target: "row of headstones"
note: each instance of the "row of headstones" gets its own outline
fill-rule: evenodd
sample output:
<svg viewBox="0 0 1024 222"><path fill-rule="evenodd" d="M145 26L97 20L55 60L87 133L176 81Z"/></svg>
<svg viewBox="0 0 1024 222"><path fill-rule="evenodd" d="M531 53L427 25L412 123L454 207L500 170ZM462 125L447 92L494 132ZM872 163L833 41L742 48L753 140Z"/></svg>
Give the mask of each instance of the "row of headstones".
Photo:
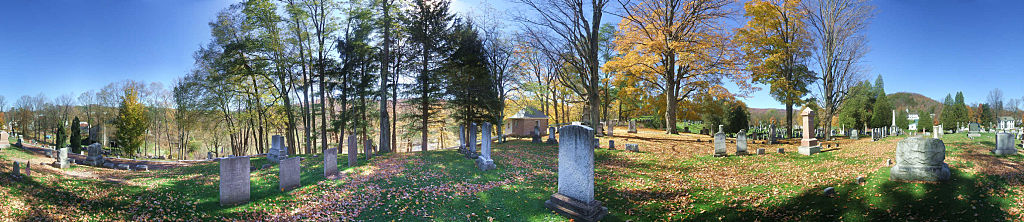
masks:
<svg viewBox="0 0 1024 222"><path fill-rule="evenodd" d="M723 130L723 126L719 124L719 132L715 134L714 139L714 151L713 155L716 157L723 157L728 156L727 152L726 141L726 136ZM735 144L736 150L735 155L748 155L747 139L746 137L747 135L745 131L741 129L739 133L736 134ZM757 155L762 155L766 154L766 150L763 148L759 148L756 152ZM779 148L775 151L778 153L783 153L785 152L783 148Z"/></svg>
<svg viewBox="0 0 1024 222"><path fill-rule="evenodd" d="M247 202L250 198L250 182L252 169L249 156L230 156L216 159L219 163L219 201L222 206L234 205ZM289 191L300 186L302 157L288 157L287 147L284 146L283 136L275 134L272 138L272 145L271 152L267 154L268 159L278 164L279 170L279 191ZM338 148L331 148L324 151L323 158L323 174L325 178L331 179L338 178L339 170L337 162ZM358 145L357 138L354 134L348 136L348 167L356 166L358 160ZM364 148L364 153L367 160L372 159L372 141L367 139Z"/></svg>
<svg viewBox="0 0 1024 222"><path fill-rule="evenodd" d="M872 128L871 131L872 141L877 141L887 137L892 136L892 132L891 132L889 127L883 127L879 128Z"/></svg>
<svg viewBox="0 0 1024 222"><path fill-rule="evenodd" d="M476 152L477 144L477 123L469 123L468 135L467 132L466 126L460 124L460 129L459 136L460 140L458 152L462 154L468 159L475 160L477 167L482 171L486 171L496 169L496 165L491 157L492 151L492 145L491 130L494 128L490 122L484 122L480 130L481 141L480 142L480 153ZM532 134L534 142L539 142L540 138L539 126L535 126ZM554 132L550 132L549 136L553 136Z"/></svg>

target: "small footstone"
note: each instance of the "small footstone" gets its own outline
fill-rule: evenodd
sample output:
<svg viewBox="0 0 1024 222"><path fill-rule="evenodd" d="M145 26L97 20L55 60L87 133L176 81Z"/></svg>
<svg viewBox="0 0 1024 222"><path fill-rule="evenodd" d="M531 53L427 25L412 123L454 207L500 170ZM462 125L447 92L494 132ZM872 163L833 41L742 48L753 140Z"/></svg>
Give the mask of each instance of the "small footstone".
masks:
<svg viewBox="0 0 1024 222"><path fill-rule="evenodd" d="M887 165L891 166L893 163L892 159L888 159L887 161Z"/></svg>
<svg viewBox="0 0 1024 222"><path fill-rule="evenodd" d="M611 150L615 150L615 141L613 140L609 140L609 144L608 146L609 148L607 149Z"/></svg>
<svg viewBox="0 0 1024 222"><path fill-rule="evenodd" d="M785 152L784 148L778 148L777 151L777 153L781 153L779 154L785 153Z"/></svg>
<svg viewBox="0 0 1024 222"><path fill-rule="evenodd" d="M856 178L856 182L859 184L864 184L866 181L865 177L861 176L860 176Z"/></svg>
<svg viewBox="0 0 1024 222"><path fill-rule="evenodd" d="M823 195L827 197L831 197L835 196L836 192L834 187L828 187L824 189L823 194Z"/></svg>
<svg viewBox="0 0 1024 222"><path fill-rule="evenodd" d="M106 162L108 163L104 163L103 166L104 168L108 168L112 169L115 168L115 164L114 163Z"/></svg>
<svg viewBox="0 0 1024 222"><path fill-rule="evenodd" d="M259 168L262 169L267 169L271 167L273 165L271 164L264 164Z"/></svg>
<svg viewBox="0 0 1024 222"><path fill-rule="evenodd" d="M758 155L764 155L766 152L767 151L763 148L758 148L760 149L756 149L758 150L756 151Z"/></svg>
<svg viewBox="0 0 1024 222"><path fill-rule="evenodd" d="M625 148L627 151L636 152L640 152L638 144L625 144Z"/></svg>
<svg viewBox="0 0 1024 222"><path fill-rule="evenodd" d="M137 170L144 171L149 171L148 166L149 165L137 165L136 168Z"/></svg>
<svg viewBox="0 0 1024 222"><path fill-rule="evenodd" d="M126 164L118 164L117 167L118 169L123 170L130 170L130 165Z"/></svg>

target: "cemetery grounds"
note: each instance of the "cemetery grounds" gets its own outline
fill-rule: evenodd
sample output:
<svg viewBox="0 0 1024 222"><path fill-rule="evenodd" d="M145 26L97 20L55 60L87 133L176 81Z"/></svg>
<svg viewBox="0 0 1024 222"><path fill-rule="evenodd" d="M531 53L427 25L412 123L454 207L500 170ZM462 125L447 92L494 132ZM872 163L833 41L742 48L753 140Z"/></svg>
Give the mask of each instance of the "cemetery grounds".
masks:
<svg viewBox="0 0 1024 222"><path fill-rule="evenodd" d="M337 179L324 179L321 156L303 155L301 187L287 192L278 191L277 166L261 168L252 173L251 198L248 204L226 207L218 206L218 166L214 161L145 172L115 170L78 165L62 170L37 164L54 161L43 154L12 147L0 152L0 221L44 220L65 221L241 220L422 221L566 221L542 205L557 188L557 145L533 144L527 139L495 144L493 156L498 169L484 172L454 149L417 153L385 154L367 162L362 155L358 166L347 168L345 153L338 156L342 176ZM995 148L993 133L971 141L965 134L945 134L946 160L953 174L952 180L944 183L907 183L890 181L887 160L892 159L896 144L903 136L886 138L876 142L864 137L859 140L840 139L824 152L811 156L797 155L795 139L787 144L765 145L754 139L749 146L751 152L765 147L767 155L734 156L735 144L728 144L730 157L714 158L709 136L692 134L668 135L661 131L643 129L637 134L629 134L620 126L615 133L616 150L608 150L608 137L600 138L601 144L595 155L595 197L610 209L605 221L828 221L919 220L923 221L1000 220L1024 221L1024 156L995 157L988 150ZM32 161L32 177L16 181L10 174L13 161ZM622 150L627 143L641 144L639 153ZM833 186L838 193L833 197L822 196L822 189ZM253 158L252 167L270 163L264 158ZM856 182L857 176L867 177L864 185ZM774 153L775 148L785 148L785 154Z"/></svg>

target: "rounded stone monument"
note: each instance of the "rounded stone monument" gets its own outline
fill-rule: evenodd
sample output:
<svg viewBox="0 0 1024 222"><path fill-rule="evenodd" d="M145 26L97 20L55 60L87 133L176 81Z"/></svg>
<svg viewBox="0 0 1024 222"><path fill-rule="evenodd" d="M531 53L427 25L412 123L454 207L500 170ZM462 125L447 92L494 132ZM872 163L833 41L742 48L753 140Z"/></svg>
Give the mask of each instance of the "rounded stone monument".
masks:
<svg viewBox="0 0 1024 222"><path fill-rule="evenodd" d="M932 138L912 137L899 141L897 147L895 154L895 164L890 171L890 180L913 181L945 181L949 180L951 174L948 165L944 163L945 153L945 146L942 140Z"/></svg>

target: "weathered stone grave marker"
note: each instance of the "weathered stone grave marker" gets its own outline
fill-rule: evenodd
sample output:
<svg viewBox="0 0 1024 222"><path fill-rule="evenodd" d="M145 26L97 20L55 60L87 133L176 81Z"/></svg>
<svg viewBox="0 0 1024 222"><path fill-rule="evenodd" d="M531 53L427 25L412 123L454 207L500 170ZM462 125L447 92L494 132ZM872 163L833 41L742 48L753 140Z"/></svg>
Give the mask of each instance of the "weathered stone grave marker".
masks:
<svg viewBox="0 0 1024 222"><path fill-rule="evenodd" d="M629 120L629 124L628 133L637 133L637 127L636 120Z"/></svg>
<svg viewBox="0 0 1024 222"><path fill-rule="evenodd" d="M1015 142L1012 134L1003 132L996 134L996 148L992 152L996 155L1013 155L1017 153L1016 147L1014 145Z"/></svg>
<svg viewBox="0 0 1024 222"><path fill-rule="evenodd" d="M821 148L818 143L817 139L812 137L811 132L813 130L803 130L803 137L801 140L801 146L797 148L799 153L805 155L812 155L820 152ZM807 107L801 112L801 116L803 120L802 129L815 129L815 125L814 121L815 115L815 111L809 107Z"/></svg>
<svg viewBox="0 0 1024 222"><path fill-rule="evenodd" d="M358 146L356 136L355 134L351 134L348 138L348 148L347 152L348 162L348 166L351 167L355 166L357 164L358 156Z"/></svg>
<svg viewBox="0 0 1024 222"><path fill-rule="evenodd" d="M727 151L725 141L725 134L723 130L723 125L719 125L719 130L718 131L714 136L714 154L712 154L716 157L723 157L727 156Z"/></svg>
<svg viewBox="0 0 1024 222"><path fill-rule="evenodd" d="M291 190L300 186L300 157L292 157L290 158L282 159L279 164L279 189L282 191L287 191Z"/></svg>
<svg viewBox="0 0 1024 222"><path fill-rule="evenodd" d="M945 148L944 143L940 140L931 138L911 137L898 142L895 154L896 164L890 169L890 180L919 181L945 181L950 179L950 171L947 164L944 163L945 153Z"/></svg>
<svg viewBox="0 0 1024 222"><path fill-rule="evenodd" d="M531 134L533 143L542 143L541 136L541 132L538 125L537 127L535 124L533 132Z"/></svg>
<svg viewBox="0 0 1024 222"><path fill-rule="evenodd" d="M493 128L489 122L484 122L481 134L482 135L481 154L477 157L476 161L477 165L480 170L485 171L491 170L496 168L496 166L491 158L491 153L492 149L491 145L491 129Z"/></svg>
<svg viewBox="0 0 1024 222"><path fill-rule="evenodd" d="M250 157L230 157L219 159L220 171L219 193L220 205L223 206L234 205L248 202L250 195Z"/></svg>
<svg viewBox="0 0 1024 222"><path fill-rule="evenodd" d="M330 178L338 176L339 169L338 168L337 162L338 148L332 148L325 151L323 162L324 164L324 178Z"/></svg>
<svg viewBox="0 0 1024 222"><path fill-rule="evenodd" d="M594 133L592 128L578 125L563 126L559 131L562 136L559 144L558 167L558 191L549 200L545 201L545 206L559 214L577 221L599 221L607 215L607 208L602 206L602 202L595 199L594 194L594 160L593 139Z"/></svg>
<svg viewBox="0 0 1024 222"><path fill-rule="evenodd" d="M468 159L476 159L478 155L477 152L477 133L478 135L477 127L476 123L471 123L470 125L467 146L467 152L464 156ZM539 139L535 139L538 140L539 142ZM539 138L539 136L536 137ZM536 130L536 125L535 128Z"/></svg>
<svg viewBox="0 0 1024 222"><path fill-rule="evenodd" d="M743 128L737 133L736 140L736 154L739 155L747 155L748 153L747 145L746 132Z"/></svg>
<svg viewBox="0 0 1024 222"><path fill-rule="evenodd" d="M557 144L557 140L555 137L556 132L556 128L554 127L549 127L548 130L548 138L546 142L550 144Z"/></svg>
<svg viewBox="0 0 1024 222"><path fill-rule="evenodd" d="M284 145L284 140L283 136L279 135L272 135L272 141L271 148L267 156L268 160L275 163L279 163L281 159L288 158L288 153L287 149Z"/></svg>
<svg viewBox="0 0 1024 222"><path fill-rule="evenodd" d="M633 152L640 152L638 144L625 144L625 150Z"/></svg>

